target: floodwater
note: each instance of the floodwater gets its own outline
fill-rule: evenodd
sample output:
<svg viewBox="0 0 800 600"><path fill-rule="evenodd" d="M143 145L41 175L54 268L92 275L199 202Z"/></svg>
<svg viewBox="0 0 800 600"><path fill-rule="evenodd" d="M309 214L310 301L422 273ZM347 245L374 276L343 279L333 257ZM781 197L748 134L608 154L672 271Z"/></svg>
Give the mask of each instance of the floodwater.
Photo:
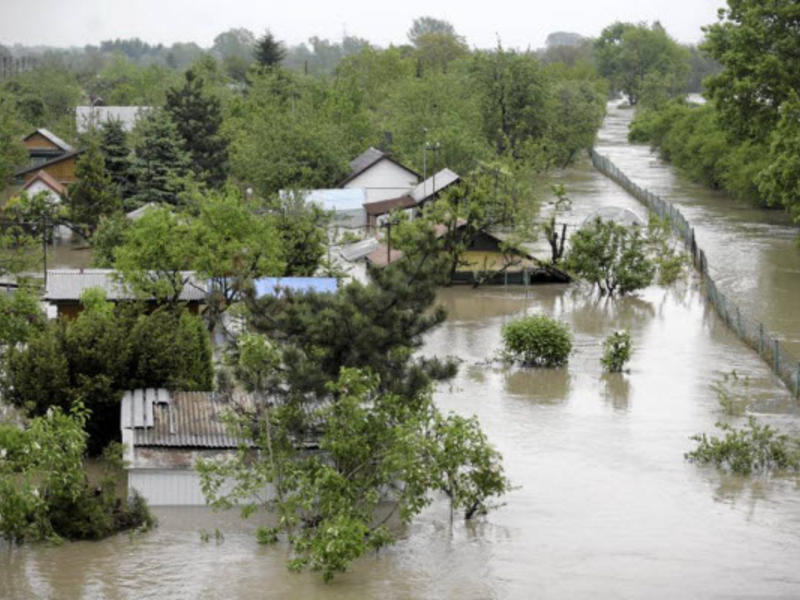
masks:
<svg viewBox="0 0 800 600"><path fill-rule="evenodd" d="M0 550L0 596L6 598L189 598L461 598L795 598L800 596L800 479L728 476L686 462L682 454L692 448L691 434L712 430L717 420L743 421L723 416L709 385L719 374L734 369L752 380L753 414L785 431L800 435L800 409L762 361L721 323L703 300L696 278L690 276L669 289L651 287L635 297L618 300L599 299L576 285L442 290L438 299L449 309L449 320L426 339L425 354L456 355L462 362L458 377L436 391L436 401L443 410L477 415L489 438L500 450L515 488L489 516L450 528L447 503L440 498L399 535L399 542L389 550L362 559L327 586L317 574L287 572L285 546L260 547L236 514L216 514L204 508L157 508L160 527L143 535L119 535L104 541ZM492 360L500 348L501 326L516 317L542 312L566 321L574 333L574 351L566 368L549 370L506 367ZM576 225L599 206L623 206L644 214L636 202L584 162L561 176L574 205L564 218ZM602 338L617 328L630 328L636 348L628 374L603 375L599 361ZM200 530L211 533L208 542L201 539Z"/></svg>
<svg viewBox="0 0 800 600"><path fill-rule="evenodd" d="M604 128L600 134L595 150L609 158L636 183L676 205L695 229L697 244L706 251L712 277L723 292L739 304L743 312L762 322L796 357L800 358L800 249L795 243L800 230L783 210L765 210L745 201L735 202L726 193L709 189L682 176L646 145L633 145L626 142L628 125L633 115L632 110L618 110L610 103Z"/></svg>

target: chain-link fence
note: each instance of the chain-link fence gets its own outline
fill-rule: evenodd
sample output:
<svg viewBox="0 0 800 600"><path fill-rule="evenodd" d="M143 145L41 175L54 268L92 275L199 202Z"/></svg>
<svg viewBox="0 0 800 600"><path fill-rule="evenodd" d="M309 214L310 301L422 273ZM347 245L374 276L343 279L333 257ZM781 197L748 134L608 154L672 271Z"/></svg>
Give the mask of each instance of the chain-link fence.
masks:
<svg viewBox="0 0 800 600"><path fill-rule="evenodd" d="M710 275L705 252L697 246L694 230L679 210L670 203L634 183L607 158L591 150L590 152L593 165L601 172L620 185L649 209L660 217L668 220L676 234L686 243L695 265L701 275L704 289L707 297L720 316L738 336L754 349L794 394L800 398L800 362L767 329L764 324L741 311L737 304L720 291Z"/></svg>

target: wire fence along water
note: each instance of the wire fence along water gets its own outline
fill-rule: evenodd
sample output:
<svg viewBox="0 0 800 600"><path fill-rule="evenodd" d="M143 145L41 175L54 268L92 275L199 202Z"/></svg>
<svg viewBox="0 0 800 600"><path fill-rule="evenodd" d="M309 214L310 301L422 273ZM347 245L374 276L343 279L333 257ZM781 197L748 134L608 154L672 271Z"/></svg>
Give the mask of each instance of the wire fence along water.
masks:
<svg viewBox="0 0 800 600"><path fill-rule="evenodd" d="M593 165L602 173L620 185L633 196L640 201L651 211L660 217L668 220L676 234L686 243L695 266L701 275L706 296L723 320L741 339L758 352L761 357L796 396L800 398L800 361L782 345L779 339L772 335L761 322L742 312L737 304L720 291L709 272L708 262L704 251L697 246L694 230L684 216L673 205L633 182L606 157L599 154L592 149L590 153Z"/></svg>

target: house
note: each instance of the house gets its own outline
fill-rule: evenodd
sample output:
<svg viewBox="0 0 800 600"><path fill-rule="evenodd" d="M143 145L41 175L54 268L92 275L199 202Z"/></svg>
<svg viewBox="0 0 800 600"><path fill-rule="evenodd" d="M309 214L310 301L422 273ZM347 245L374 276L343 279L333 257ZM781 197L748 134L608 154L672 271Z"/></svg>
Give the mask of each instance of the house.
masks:
<svg viewBox="0 0 800 600"><path fill-rule="evenodd" d="M418 204L410 194L405 194L395 198L373 202L365 203L363 206L366 213L367 225L367 231L375 231L383 221L385 217L393 211L398 210L402 211L415 208Z"/></svg>
<svg viewBox="0 0 800 600"><path fill-rule="evenodd" d="M23 138L22 143L27 149L29 154L30 162L29 166L37 166L75 150L72 146L45 128L40 128Z"/></svg>
<svg viewBox="0 0 800 600"><path fill-rule="evenodd" d="M56 307L58 317L75 318L82 310L80 299L84 292L91 288L99 288L105 292L107 300L113 302L132 301L140 299L135 293L122 283L116 270L110 269L56 269L47 271L46 291L43 299ZM188 280L179 297L179 301L186 302L190 311L196 314L200 312L200 306L206 302L206 282L199 279L191 272L183 272ZM155 304L154 298L147 303Z"/></svg>
<svg viewBox="0 0 800 600"><path fill-rule="evenodd" d="M60 203L62 198L66 197L68 190L67 186L61 183L54 178L45 170L39 170L24 184L23 189L30 197L40 193L47 193L48 199L51 203Z"/></svg>
<svg viewBox="0 0 800 600"><path fill-rule="evenodd" d="M108 121L119 121L122 125L123 130L127 132L131 131L140 117L152 108L148 106L76 106L76 125L78 133L83 133Z"/></svg>
<svg viewBox="0 0 800 600"><path fill-rule="evenodd" d="M225 422L225 414L240 411L252 412L255 404L250 396L236 392L230 398L211 392L179 392L162 389L126 390L121 401L120 423L127 474L127 484L129 495L135 490L152 506L175 505L204 505L205 501L194 465L199 458L210 459L229 455L243 445L250 445L231 433Z"/></svg>
<svg viewBox="0 0 800 600"><path fill-rule="evenodd" d="M398 197L406 193L417 184L420 178L419 174L395 160L386 152L371 147L350 162L350 174L338 186L342 188L353 189L363 189L366 194L366 202L375 202Z"/></svg>
<svg viewBox="0 0 800 600"><path fill-rule="evenodd" d="M75 173L77 158L85 151L81 149L79 150L72 150L54 157L46 161L18 170L15 174L15 179L24 181L27 184L38 175L42 170L60 184L66 186L78 181Z"/></svg>

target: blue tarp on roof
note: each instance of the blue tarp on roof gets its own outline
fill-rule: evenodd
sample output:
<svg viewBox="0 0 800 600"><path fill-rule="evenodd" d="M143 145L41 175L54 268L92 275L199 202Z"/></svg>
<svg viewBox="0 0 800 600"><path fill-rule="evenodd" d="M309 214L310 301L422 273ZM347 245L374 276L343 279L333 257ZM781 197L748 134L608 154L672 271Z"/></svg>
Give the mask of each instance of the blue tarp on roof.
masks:
<svg viewBox="0 0 800 600"><path fill-rule="evenodd" d="M268 295L275 296L280 294L282 289L296 293L316 292L317 293L336 293L338 286L337 278L313 277L284 277L280 278L272 277L258 279L254 281L255 292L257 299Z"/></svg>

